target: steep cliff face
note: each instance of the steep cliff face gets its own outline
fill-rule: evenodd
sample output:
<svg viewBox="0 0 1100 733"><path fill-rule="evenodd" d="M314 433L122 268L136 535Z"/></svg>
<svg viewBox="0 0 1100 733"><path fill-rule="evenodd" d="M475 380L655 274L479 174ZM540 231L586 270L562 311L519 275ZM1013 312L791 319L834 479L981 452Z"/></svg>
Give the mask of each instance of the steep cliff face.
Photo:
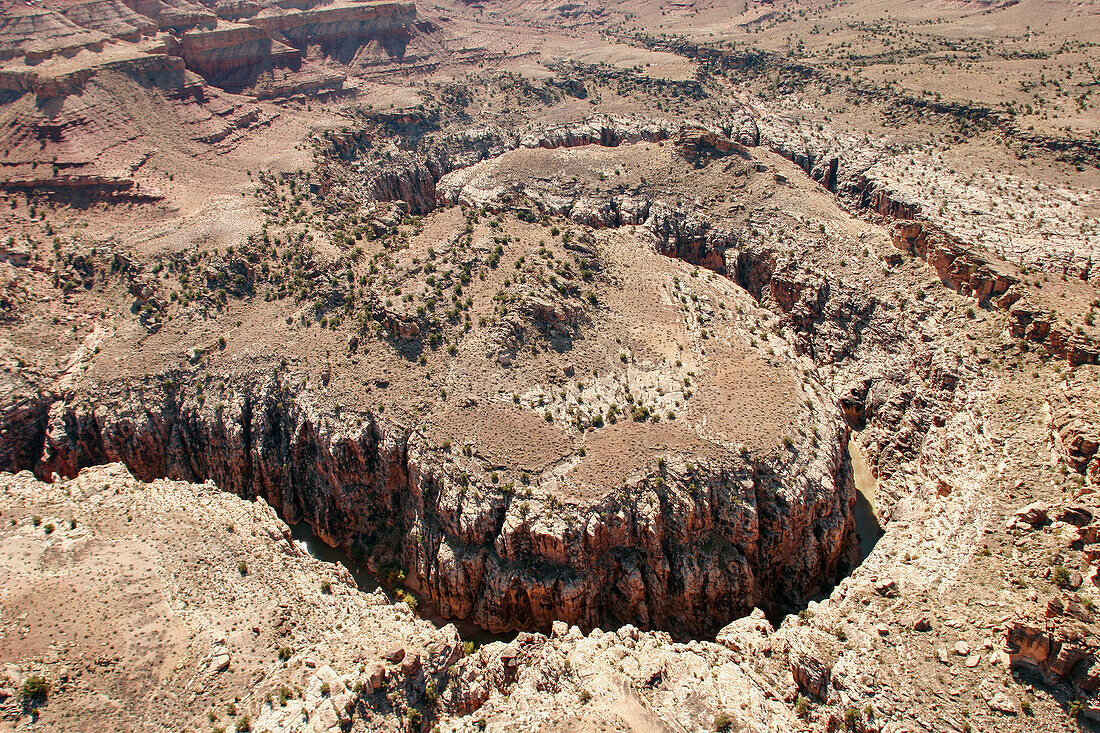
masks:
<svg viewBox="0 0 1100 733"><path fill-rule="evenodd" d="M629 623L690 633L710 633L755 606L779 609L800 601L851 563L853 490L844 464L846 433L841 423L822 407L818 423L819 446L795 445L788 457L760 460L731 458L692 465L670 463L592 503L578 506L517 497L512 491L475 483L457 470L449 452L429 445L420 434L371 416L326 412L316 395L270 374L237 380L216 395L203 392L200 383L180 385L121 383L100 394L95 403L58 401L50 407L42 455L35 468L38 475L74 475L81 467L111 461L123 461L138 478L214 479L221 488L246 496L263 496L290 521L306 520L326 540L382 566L404 568L409 580L447 616L468 618L491 630L548 626L556 618L588 627Z"/></svg>
<svg viewBox="0 0 1100 733"><path fill-rule="evenodd" d="M349 136L330 135L329 142L334 155L352 163L362 180L361 186L372 199L384 201L404 201L413 213L426 213L442 205L457 203L460 195L461 179L437 192L437 184L448 174L520 148L560 149L593 145L610 147L641 142L659 142L670 138L679 132L679 126L662 121L651 121L611 116L597 116L583 122L525 131L510 130L493 126L478 127L433 138L412 153L401 151L389 155L382 164L370 159L358 159L372 140L373 135ZM418 119L394 123L400 135L429 126L431 122ZM590 217L591 221L579 222L597 226L613 225L607 215ZM557 214L569 208L561 205L554 207L547 202L547 212Z"/></svg>
<svg viewBox="0 0 1100 733"><path fill-rule="evenodd" d="M390 2L357 2L332 5L303 10L270 10L248 12L243 8L225 8L226 14L240 22L220 21L189 29L183 34L178 52L185 60L188 68L200 74L212 84L236 91L249 91L262 98L337 90L342 87L345 75L334 70L311 66L305 58L325 55L350 65L365 44L376 43L384 47L391 58L399 61L411 36L417 10L412 3ZM284 68L298 73L288 78Z"/></svg>
<svg viewBox="0 0 1100 733"><path fill-rule="evenodd" d="M0 61L24 59L26 67L17 63L4 71L6 76L35 75L36 66L44 61L61 59L67 75L85 81L109 68L113 60L124 57L133 65L141 65L138 57L150 54L182 58L186 68L211 84L231 91L251 93L262 99L301 94L326 94L342 89L347 73L314 62L325 56L349 65L358 65L361 56L371 56L371 63L405 62L406 47L416 34L416 9L412 3L388 1L344 2L304 8L264 7L252 2L206 3L213 8L183 0L88 0L51 10L20 8L0 19ZM62 96L73 91L61 87L46 96ZM16 90L9 80L2 88ZM72 55L85 51L73 62ZM146 36L159 36L155 43Z"/></svg>
<svg viewBox="0 0 1100 733"><path fill-rule="evenodd" d="M400 56L411 32L411 26L416 18L415 4L407 2L365 2L361 3L345 3L299 11L288 11L275 14L262 13L246 21L272 34L277 34L304 52L311 46L318 46L327 54L345 63L351 62L365 41L375 38L392 49L393 55Z"/></svg>
<svg viewBox="0 0 1100 733"><path fill-rule="evenodd" d="M44 441L50 402L50 398L25 388L18 392L6 395L4 408L0 415L0 470L11 471L21 466L25 467L34 465L38 459Z"/></svg>
<svg viewBox="0 0 1100 733"><path fill-rule="evenodd" d="M270 61L272 46L272 41L262 29L252 25L223 23L214 29L192 30L185 33L180 42L179 51L188 68L208 79L217 81L224 85L229 80L245 78L252 77Z"/></svg>

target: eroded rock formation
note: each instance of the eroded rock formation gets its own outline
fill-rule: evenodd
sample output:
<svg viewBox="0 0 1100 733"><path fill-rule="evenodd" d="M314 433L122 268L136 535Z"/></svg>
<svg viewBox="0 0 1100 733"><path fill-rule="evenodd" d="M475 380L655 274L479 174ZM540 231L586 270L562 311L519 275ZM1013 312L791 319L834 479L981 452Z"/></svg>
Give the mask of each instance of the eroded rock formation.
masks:
<svg viewBox="0 0 1100 733"><path fill-rule="evenodd" d="M757 462L737 458L686 465L666 464L657 472L581 507L524 499L468 477L450 455L395 424L362 414L334 418L315 401L320 397L270 375L254 375L213 396L196 384L119 384L93 402L55 402L49 409L43 453L35 470L41 475L73 475L82 467L110 461L123 461L139 478L171 477L194 481L211 479L227 491L265 498L290 521L307 520L326 541L366 556L374 564L404 567L411 582L447 616L470 619L492 630L526 627L547 628L555 618L590 627L611 623L630 623L691 633L711 632L757 605L777 608L797 601L851 562L850 486L843 471L844 429L835 419L820 421L820 448L797 447L791 460ZM28 408L7 418L10 431L23 433L41 417Z"/></svg>

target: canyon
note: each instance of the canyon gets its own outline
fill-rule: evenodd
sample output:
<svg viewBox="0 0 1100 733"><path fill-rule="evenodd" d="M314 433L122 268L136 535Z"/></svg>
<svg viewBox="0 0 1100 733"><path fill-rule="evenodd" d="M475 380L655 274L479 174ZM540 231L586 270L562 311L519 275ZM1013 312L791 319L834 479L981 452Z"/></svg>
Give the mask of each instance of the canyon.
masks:
<svg viewBox="0 0 1100 733"><path fill-rule="evenodd" d="M355 730L1077 730L1097 721L1098 512L1097 152L1090 44L1099 31L1093 8L1034 0L936 8L807 2L559 5L530 2L48 0L13 4L0 19L0 578L0 727L296 731Z"/></svg>

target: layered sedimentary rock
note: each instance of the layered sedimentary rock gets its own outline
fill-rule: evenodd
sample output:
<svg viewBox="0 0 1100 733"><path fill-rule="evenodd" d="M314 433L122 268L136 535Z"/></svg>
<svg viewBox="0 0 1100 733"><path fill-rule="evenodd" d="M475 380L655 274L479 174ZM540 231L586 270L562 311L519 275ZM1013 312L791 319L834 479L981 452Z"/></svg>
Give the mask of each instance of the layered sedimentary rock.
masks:
<svg viewBox="0 0 1100 733"><path fill-rule="evenodd" d="M137 141L152 130L183 126L167 135L171 140L229 147L249 129L271 122L275 113L241 105L241 100L219 96L217 89L249 93L256 99L330 95L344 91L347 72L316 58L326 53L348 63L366 46L386 48L385 58L401 60L417 13L410 2L353 2L291 10L248 2L217 4L221 17L204 5L181 0L88 0L47 9L15 8L0 19L0 118L4 123L5 156L0 163L0 183L10 189L35 190L70 200L101 197L148 200L162 196L150 187L141 190L126 169L140 167L146 158ZM107 159L118 154L125 160Z"/></svg>
<svg viewBox="0 0 1100 733"><path fill-rule="evenodd" d="M0 19L0 61L15 60L22 65L33 65L60 54L69 56L83 48L102 53L105 41L136 43L160 30L169 31L159 48L141 47L140 53L167 53L183 58L188 69L203 76L208 82L237 91L253 90L262 98L340 90L346 75L337 71L310 66L302 71L303 58L313 50L351 64L368 46L381 50L383 58L401 60L414 31L415 5L404 2L349 2L302 9L264 8L253 2L220 3L213 10L186 0L90 0L61 7L58 12L20 8ZM85 64L71 64L87 78L91 69L101 69L105 64L89 58ZM284 69L301 70L301 79L288 78Z"/></svg>
<svg viewBox="0 0 1100 733"><path fill-rule="evenodd" d="M956 291L983 301L1003 296L1018 280L1009 267L1000 266L977 254L966 249L962 244L918 221L911 221L913 213L903 210L899 214L889 213L884 215L905 220L894 224L892 241L896 247L922 258L931 265L943 282ZM894 212L896 208L890 207L885 211Z"/></svg>
<svg viewBox="0 0 1100 733"><path fill-rule="evenodd" d="M299 10L266 9L234 6L225 10L226 16L240 21L198 24L183 33L177 53L186 61L187 67L214 84L232 90L250 90L261 98L339 90L346 76L339 71L302 64L311 47L346 63L351 62L366 43L381 43L391 57L400 58L411 35L411 26L416 16L415 6L410 3L390 2L356 2ZM294 70L292 75L282 69Z"/></svg>
<svg viewBox="0 0 1100 733"><path fill-rule="evenodd" d="M368 415L326 414L315 402L317 396L268 374L241 380L216 400L199 393L200 385L172 387L134 383L117 384L92 402L52 404L38 473L70 475L87 465L116 460L126 463L137 476L213 480L222 488L247 496L263 496L291 521L307 520L326 540L369 557L372 562L405 568L411 581L448 616L468 617L487 628L546 627L556 618L588 626L627 622L688 632L712 631L756 605L781 606L805 596L849 561L851 487L843 474L844 427L825 410L818 419L819 448L795 447L791 458L749 460L735 455L693 464L671 463L588 504L574 505L534 499L519 501L513 493L469 477L448 451L431 446L419 434ZM39 418L24 414L27 426Z"/></svg>
<svg viewBox="0 0 1100 733"><path fill-rule="evenodd" d="M1093 487L1100 483L1100 411L1095 402L1089 398L1087 386L1080 377L1071 377L1066 382L1062 391L1050 404L1050 425L1055 453L1071 470L1086 477Z"/></svg>
<svg viewBox="0 0 1100 733"><path fill-rule="evenodd" d="M287 39L294 46L304 51L307 46L317 45L328 53L346 61L351 59L363 41L370 38L391 39L398 44L407 39L408 27L417 17L413 2L378 2L346 3L318 7L300 11L290 10L283 12L263 12L245 21L263 29L271 35Z"/></svg>
<svg viewBox="0 0 1100 733"><path fill-rule="evenodd" d="M20 8L5 11L0 18L0 61L22 57L29 63L35 63L60 52L68 52L84 48L101 49L108 36L101 32L80 26L63 15L49 11Z"/></svg>
<svg viewBox="0 0 1100 733"><path fill-rule="evenodd" d="M139 40L141 36L155 34L158 25L151 19L136 12L120 0L89 0L69 6L63 12L64 16L77 25L103 33L111 37L133 42Z"/></svg>
<svg viewBox="0 0 1100 733"><path fill-rule="evenodd" d="M1013 287L997 302L998 306L1007 309L1009 318L1008 331L1011 336L1043 345L1049 352L1067 360L1072 366L1100 363L1100 345L1086 334L1073 331L1068 324L1061 322L1047 309L1041 306L1025 286L1021 284Z"/></svg>
<svg viewBox="0 0 1100 733"><path fill-rule="evenodd" d="M198 26L213 26L217 21L217 16L211 11L201 5L183 0L124 0L128 6L137 13L154 20L160 29L184 30Z"/></svg>
<svg viewBox="0 0 1100 733"><path fill-rule="evenodd" d="M169 145L220 144L271 118L255 108L242 105L240 100L223 97L205 85L201 77L187 70L182 58L161 54L149 54L133 47L114 47L86 58L48 60L32 67L7 67L0 70L0 90L8 90L16 99L0 108L0 117L6 122L0 135L6 154L0 166L0 180L6 188L39 189L66 197L104 196L146 200L161 196L154 188L140 186L112 156L128 150L135 165L140 163L144 146L126 147L151 131L173 127ZM128 89L126 99L120 99L120 89Z"/></svg>
<svg viewBox="0 0 1100 733"><path fill-rule="evenodd" d="M1042 344L1052 353L1074 365L1096 363L1100 357L1100 347L1084 333L1075 333L1065 324L1061 324L1036 303L1036 299L1024 284L1015 268L963 245L960 241L925 222L913 220L914 212L902 207L889 206L884 208L889 219L901 218L893 224L892 243L899 249L925 260L934 270L942 282L955 291L1009 312L1008 332L1011 336Z"/></svg>
<svg viewBox="0 0 1100 733"><path fill-rule="evenodd" d="M272 41L262 29L252 25L220 23L216 28L186 31L181 39L179 51L188 68L209 79L225 80L240 76L241 71L248 76L263 68L270 61Z"/></svg>

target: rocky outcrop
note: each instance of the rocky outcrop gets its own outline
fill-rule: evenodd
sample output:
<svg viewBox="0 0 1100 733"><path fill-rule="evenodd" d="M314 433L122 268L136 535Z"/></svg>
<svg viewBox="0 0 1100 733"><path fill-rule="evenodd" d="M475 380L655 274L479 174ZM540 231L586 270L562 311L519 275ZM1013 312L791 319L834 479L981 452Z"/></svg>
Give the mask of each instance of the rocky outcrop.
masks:
<svg viewBox="0 0 1100 733"><path fill-rule="evenodd" d="M10 190L38 190L54 198L72 201L111 200L150 201L162 198L162 192L147 182L141 183L130 174L142 167L144 146L132 143L150 131L164 130L164 123L174 124L171 140L156 137L150 145L187 146L190 141L227 149L252 129L269 123L275 115L226 96L206 85L201 77L187 69L183 58L163 53L146 53L133 46L113 45L98 55L86 51L76 58L83 63L70 63L70 59L49 60L34 66L9 66L0 71L0 90L8 90L16 100L7 109L10 123L0 134L0 141L6 152L0 186ZM138 120L131 116L134 101L140 99L152 116ZM125 164L110 154L121 149L128 151ZM130 97L124 105L118 102L124 88Z"/></svg>
<svg viewBox="0 0 1100 733"><path fill-rule="evenodd" d="M416 9L414 3L391 0L382 0L375 2L351 2L318 7L299 11L263 12L244 21L260 28L273 37L286 41L303 52L310 46L315 45L323 49L326 54L346 63L352 62L365 41L372 39L380 41L394 57L402 57L416 18Z"/></svg>
<svg viewBox="0 0 1100 733"><path fill-rule="evenodd" d="M1082 475L1094 486L1100 485L1100 411L1089 395L1088 385L1074 378L1067 381L1057 399L1051 401L1050 406L1052 442L1055 453L1071 470Z"/></svg>
<svg viewBox="0 0 1100 733"><path fill-rule="evenodd" d="M1084 606L1078 597L1056 596L1048 601L1044 609L1031 609L1020 614L1009 622L1004 636L1005 648L1011 664L1039 672L1048 685L1068 680L1089 703L1084 710L1090 718L1097 719L1096 693L1100 686L1100 668L1097 661L1098 648L1094 614Z"/></svg>
<svg viewBox="0 0 1100 733"><path fill-rule="evenodd" d="M532 131L518 131L489 126L434 137L419 147L415 153L394 150L382 160L354 161L373 141L373 134L354 137L330 137L333 153L352 162L363 181L361 185L370 198L381 201L403 201L413 213L426 213L442 205L455 203L459 195L457 187L451 186L445 191L437 191L437 184L445 175L519 148L536 148L553 149L594 145L610 147L644 141L655 142L670 138L678 128L667 123L610 116L597 116L578 124L554 126ZM592 218L592 226L607 226L613 224L609 219ZM418 117L410 122L413 129L421 127L424 122Z"/></svg>
<svg viewBox="0 0 1100 733"><path fill-rule="evenodd" d="M217 23L218 18L213 12L199 4L188 2L188 0L123 0L125 4L137 13L153 20L160 29L167 29L179 32L199 26L211 27Z"/></svg>
<svg viewBox="0 0 1100 733"><path fill-rule="evenodd" d="M663 711L680 709L676 699L690 689L690 731L734 730L757 733L796 729L786 705L773 690L761 684L763 677L736 662L737 655L719 645L704 642L676 643L663 632L643 632L629 624L613 631L594 630L585 636L577 627L555 622L550 635L520 634L513 642L488 645L455 663L453 683L444 690L440 702L447 715L471 715L474 729L480 727L478 720L491 720L501 727L531 724L532 719L549 720L592 714L625 690L645 729L664 730L679 724ZM730 702L734 700L745 702L746 709Z"/></svg>
<svg viewBox="0 0 1100 733"><path fill-rule="evenodd" d="M80 26L62 14L45 10L34 10L21 6L5 10L0 17L0 61L22 57L30 64L37 63L58 53L86 49L101 50L108 36L101 32Z"/></svg>
<svg viewBox="0 0 1100 733"><path fill-rule="evenodd" d="M29 92L34 94L39 102L54 98L79 94L98 71L117 71L144 79L155 86L179 88L184 94L189 83L193 88L202 83L197 77L185 78L183 62L178 58L157 54L127 54L120 57L96 58L94 63L55 74L52 69L24 68L8 68L0 70L0 88L21 94ZM40 110L39 116L46 118L67 114L74 115L73 111L59 110ZM58 136L48 129L37 132L39 139L53 140ZM10 133L14 136L27 133L17 128Z"/></svg>
<svg viewBox="0 0 1100 733"><path fill-rule="evenodd" d="M221 21L189 29L182 36L177 53L185 59L187 67L218 86L236 91L251 91L261 98L270 98L340 91L346 75L328 68L303 68L303 60L310 46L349 64L364 44L374 41L392 49L394 58L399 58L410 37L416 14L413 3L383 2L345 3L302 10L290 10L231 8L230 16L240 22ZM292 69L296 74L280 73L280 69Z"/></svg>
<svg viewBox="0 0 1100 733"><path fill-rule="evenodd" d="M180 42L179 52L186 64L187 68L224 87L229 80L238 80L243 76L250 79L270 61L272 41L262 29L252 25L222 23L211 29L193 29L184 33Z"/></svg>
<svg viewBox="0 0 1100 733"><path fill-rule="evenodd" d="M797 687L811 699L823 703L828 697L831 675L836 661L836 655L829 649L835 642L820 631L814 630L794 639L787 649L788 662Z"/></svg>
<svg viewBox="0 0 1100 733"><path fill-rule="evenodd" d="M157 30L157 24L151 19L136 12L120 0L88 0L68 6L62 11L66 18L79 26L100 32L108 36L126 41L135 42L145 35L153 35Z"/></svg>
<svg viewBox="0 0 1100 733"><path fill-rule="evenodd" d="M1021 283L1008 291L998 302L999 306L1008 310L1008 331L1012 337L1043 345L1051 354L1065 359L1072 365L1100 363L1100 345L1083 333L1075 333L1065 324L1057 320L1053 313L1039 305L1036 298Z"/></svg>
<svg viewBox="0 0 1100 733"><path fill-rule="evenodd" d="M676 141L677 146L684 157L698 167L706 165L711 159L725 156L735 152L746 155L746 147L723 134L700 129L689 129L681 132Z"/></svg>
<svg viewBox="0 0 1100 733"><path fill-rule="evenodd" d="M95 402L56 401L50 408L42 455L35 468L40 475L72 475L84 466L119 460L144 480L162 476L193 480L213 480L222 488L246 496L263 496L291 522L306 520L327 541L359 553L373 564L404 567L410 582L447 616L471 619L492 631L521 627L547 628L554 618L588 627L629 622L686 633L709 633L756 606L781 609L799 601L850 563L852 489L842 476L845 430L838 420L823 418L819 423L820 447L794 446L790 457L757 461L733 456L692 466L671 464L588 505L562 505L536 498L522 500L459 470L448 452L429 446L417 433L366 415L333 417L317 403L321 396L270 375L257 375L217 389L212 383L119 383L99 393Z"/></svg>
<svg viewBox="0 0 1100 733"><path fill-rule="evenodd" d="M0 415L0 464L1 470L9 470L14 467L33 465L44 441L50 401L49 397L38 392L24 389L19 392L5 395L4 408Z"/></svg>
<svg viewBox="0 0 1100 733"><path fill-rule="evenodd" d="M100 199L142 201L155 201L163 198L163 193L158 190L141 188L132 179L92 174L82 175L63 174L54 176L32 178L10 177L0 182L0 188L8 190L33 190L52 195L60 195L69 200L93 200Z"/></svg>
<svg viewBox="0 0 1100 733"><path fill-rule="evenodd" d="M1075 333L1052 317L1051 313L1037 305L1036 299L1020 279L1015 268L982 255L966 247L960 242L925 222L905 219L893 223L892 240L895 247L924 260L934 269L943 284L955 291L1007 311L1009 317L1008 332L1012 337L1043 344L1049 352L1075 365L1100 362L1100 347L1084 333Z"/></svg>
<svg viewBox="0 0 1100 733"><path fill-rule="evenodd" d="M86 49L97 52L82 63L69 64L64 75L85 81L124 56L127 63L149 52L182 57L187 69L202 76L209 83L236 92L252 92L262 99L331 93L341 91L347 74L303 60L319 51L346 64L352 64L366 45L383 49L385 59L403 61L405 47L415 34L416 11L413 3L388 1L346 2L303 9L267 7L248 1L217 4L218 15L205 6L183 0L89 0L64 7L61 12L22 8L0 18L0 60L23 58L31 70L45 59ZM160 30L169 31L156 46L142 40ZM99 58L106 41L118 41L107 48L109 60ZM61 84L51 96L72 93ZM7 69L5 76L20 76L23 70ZM3 88L19 90L9 82ZM57 75L53 71L40 77Z"/></svg>
<svg viewBox="0 0 1100 733"><path fill-rule="evenodd" d="M912 221L912 215L898 216L890 214L889 218L902 218L893 225L892 241L895 247L923 259L931 265L944 284L959 293L984 301L1002 296L1019 281L1012 269L1004 265L1000 266L967 249L959 242L919 221Z"/></svg>

